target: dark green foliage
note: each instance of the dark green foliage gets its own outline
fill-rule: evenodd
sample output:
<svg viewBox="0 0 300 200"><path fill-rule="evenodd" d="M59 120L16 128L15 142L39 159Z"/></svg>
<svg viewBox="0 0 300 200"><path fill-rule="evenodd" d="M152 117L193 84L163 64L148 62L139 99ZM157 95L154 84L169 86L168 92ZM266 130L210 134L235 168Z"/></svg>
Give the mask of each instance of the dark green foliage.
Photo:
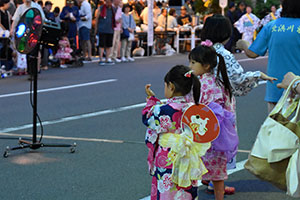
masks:
<svg viewBox="0 0 300 200"><path fill-rule="evenodd" d="M267 0L266 4L265 2L264 4L264 0L257 0L256 7L253 12L261 19L266 15L271 12L270 10L272 5L275 5L278 10L280 4L280 0Z"/></svg>

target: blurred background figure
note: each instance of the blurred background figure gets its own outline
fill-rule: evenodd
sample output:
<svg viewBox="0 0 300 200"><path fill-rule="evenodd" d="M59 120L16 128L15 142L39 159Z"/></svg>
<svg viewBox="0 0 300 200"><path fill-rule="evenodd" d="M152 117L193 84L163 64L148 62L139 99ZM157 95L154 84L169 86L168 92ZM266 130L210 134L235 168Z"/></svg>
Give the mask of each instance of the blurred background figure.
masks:
<svg viewBox="0 0 300 200"><path fill-rule="evenodd" d="M77 22L78 22L80 18L79 13L79 8L75 5L74 4L74 0L67 0L66 5L67 6L63 7L62 11L59 16L62 23L61 23L63 31L64 32L63 35L67 35L68 38L70 43L71 47L75 47L77 46L76 42L77 30Z"/></svg>
<svg viewBox="0 0 300 200"><path fill-rule="evenodd" d="M276 14L276 7L277 6L273 5L271 7L271 12L262 19L260 23L261 26L265 26L267 24L271 21L275 20L279 17L278 14L277 12Z"/></svg>
<svg viewBox="0 0 300 200"><path fill-rule="evenodd" d="M186 9L188 14L190 15L194 15L194 11L195 9L192 1L190 0L186 0L184 5L183 5Z"/></svg>
<svg viewBox="0 0 300 200"><path fill-rule="evenodd" d="M79 38L81 45L84 59L87 61L91 61L91 50L92 50L90 38L90 33L92 26L92 11L90 3L86 0L78 0L78 1L80 8L79 12L80 16L80 20L78 21L79 37Z"/></svg>
<svg viewBox="0 0 300 200"><path fill-rule="evenodd" d="M122 28L122 12L123 2L120 0L114 0L112 5L115 13L115 24L113 36L113 42L112 49L110 54L110 58L115 62L118 63L122 61L116 57L121 54L120 53L120 39Z"/></svg>
<svg viewBox="0 0 300 200"><path fill-rule="evenodd" d="M235 45L236 41L234 37L235 37L234 31L238 31L233 29L237 29L234 26L235 21L234 17L234 13L236 9L235 4L234 2L230 2L228 6L228 10L226 14L226 17L230 20L233 32L230 37L229 41L226 43L225 47L228 51L233 52L235 51Z"/></svg>
<svg viewBox="0 0 300 200"><path fill-rule="evenodd" d="M185 25L191 25L192 20L191 16L187 13L187 10L185 6L181 6L180 12L180 16L178 16L177 21L178 25L182 26Z"/></svg>
<svg viewBox="0 0 300 200"><path fill-rule="evenodd" d="M255 32L258 27L259 27L260 19L253 14L252 12L252 8L251 6L247 6L246 9L246 14L243 15L234 25L242 35L242 39L248 41L250 45L252 43L255 36Z"/></svg>

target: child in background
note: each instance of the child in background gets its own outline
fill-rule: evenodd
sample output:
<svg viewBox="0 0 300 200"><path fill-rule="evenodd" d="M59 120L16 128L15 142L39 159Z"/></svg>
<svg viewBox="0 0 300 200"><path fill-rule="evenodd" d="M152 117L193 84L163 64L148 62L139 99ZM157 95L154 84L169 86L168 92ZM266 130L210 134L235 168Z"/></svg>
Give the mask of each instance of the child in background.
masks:
<svg viewBox="0 0 300 200"><path fill-rule="evenodd" d="M70 59L72 58L71 53L74 51L70 48L70 44L68 38L65 36L63 36L59 42L59 48L55 56L56 58L60 59L60 67L62 68L66 68L67 66L65 65L66 61L72 60Z"/></svg>
<svg viewBox="0 0 300 200"><path fill-rule="evenodd" d="M223 107L223 109L230 112L234 117L235 113L235 99L233 95L232 97L232 92L223 57L221 55L217 54L212 45L213 45L211 41L207 40L202 42L201 41L201 45L195 48L190 52L189 57L190 68L192 69L195 76L200 76L201 87L199 103L206 105L208 105L213 102L218 104ZM225 153L221 151L216 151L213 145L206 153L202 158L208 173L203 176L203 180L211 181L213 182L215 198L217 200L224 200L224 180L227 179L227 171L226 167L227 161L227 157ZM214 74L215 67L217 67L217 75Z"/></svg>
<svg viewBox="0 0 300 200"><path fill-rule="evenodd" d="M165 96L168 100L165 104L161 103L160 100L154 97L155 95L150 88L150 83L145 86L146 93L148 96L146 105L142 112L143 116L143 123L147 126L146 139L146 144L149 150L148 157L148 162L150 174L152 176L151 196L151 200L169 200L178 199L191 200L197 198L197 188L196 181L191 181L191 184L187 188L180 187L171 180L173 164L168 163L168 158L171 148L162 147L161 140L167 133L176 134L182 134L181 119L184 112L192 103L189 103L184 96L193 91L193 100L197 105L198 103L200 92L200 83L198 79L187 66L177 65L170 70L166 75L164 79L165 85ZM201 160L199 152L199 158L202 168L198 169L200 176L207 172ZM209 145L202 154L204 155L205 152L210 145Z"/></svg>

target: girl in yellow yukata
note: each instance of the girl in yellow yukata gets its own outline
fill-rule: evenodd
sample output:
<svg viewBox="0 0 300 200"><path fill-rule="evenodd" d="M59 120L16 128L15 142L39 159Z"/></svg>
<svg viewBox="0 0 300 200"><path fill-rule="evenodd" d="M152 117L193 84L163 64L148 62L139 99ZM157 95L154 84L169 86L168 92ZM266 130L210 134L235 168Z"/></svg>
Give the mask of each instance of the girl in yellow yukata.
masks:
<svg viewBox="0 0 300 200"><path fill-rule="evenodd" d="M252 8L249 6L247 6L246 9L246 14L243 15L234 25L237 29L242 35L242 39L248 41L250 45L251 44L252 44L255 34L256 29L259 27L260 19L252 13Z"/></svg>
<svg viewBox="0 0 300 200"><path fill-rule="evenodd" d="M201 159L201 158L210 147L210 143L199 143L193 142L193 137L184 131L181 123L181 119L185 111L189 106L195 104L188 101L185 96L193 90L193 101L198 104L200 93L200 83L198 79L187 66L177 65L170 70L166 75L164 79L165 85L165 95L167 102L163 103L158 99L154 97L154 93L150 88L150 83L144 87L148 96L146 105L142 112L143 116L143 122L147 127L145 142L149 150L148 159L149 170L152 177L151 196L151 200L191 200L197 198L197 191L198 181L207 171Z"/></svg>

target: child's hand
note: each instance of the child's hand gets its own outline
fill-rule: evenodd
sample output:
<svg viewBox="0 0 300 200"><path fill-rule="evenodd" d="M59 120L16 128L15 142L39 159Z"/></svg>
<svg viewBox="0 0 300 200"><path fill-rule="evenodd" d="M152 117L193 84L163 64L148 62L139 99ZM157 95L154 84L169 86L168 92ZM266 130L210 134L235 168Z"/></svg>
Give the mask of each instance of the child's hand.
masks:
<svg viewBox="0 0 300 200"><path fill-rule="evenodd" d="M145 91L148 97L155 96L155 93L150 89L151 85L152 84L146 84L145 89Z"/></svg>
<svg viewBox="0 0 300 200"><path fill-rule="evenodd" d="M261 74L260 78L263 80L270 81L272 84L273 82L273 81L277 80L277 78L271 77L262 72L260 72Z"/></svg>

